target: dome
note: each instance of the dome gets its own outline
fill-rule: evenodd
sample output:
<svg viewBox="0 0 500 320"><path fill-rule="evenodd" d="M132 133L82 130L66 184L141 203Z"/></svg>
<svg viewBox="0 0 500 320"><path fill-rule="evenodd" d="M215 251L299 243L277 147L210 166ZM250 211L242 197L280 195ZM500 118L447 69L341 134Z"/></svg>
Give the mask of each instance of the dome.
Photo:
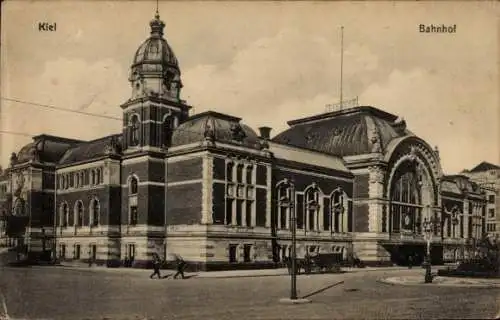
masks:
<svg viewBox="0 0 500 320"><path fill-rule="evenodd" d="M273 142L304 148L339 156L351 156L378 152L383 153L390 141L397 138L414 134L407 130L405 121L392 114L370 106L361 106L342 110L288 122L291 127L273 138Z"/></svg>
<svg viewBox="0 0 500 320"><path fill-rule="evenodd" d="M140 45L135 54L133 61L133 66L143 63L150 64L160 64L178 68L178 61L172 49L163 37L163 30L165 25L157 13L154 19L150 22L151 32L151 36Z"/></svg>
<svg viewBox="0 0 500 320"><path fill-rule="evenodd" d="M211 111L207 111L193 116L174 130L171 145L172 147L210 140L216 142L237 143L250 148L260 149L260 141L258 136L255 131L248 126L240 123L240 118Z"/></svg>
<svg viewBox="0 0 500 320"><path fill-rule="evenodd" d="M74 145L83 141L47 135L44 134L34 137L34 141L27 144L21 148L17 154L17 158L16 163L22 163L34 160L36 161L56 163L63 156L66 151Z"/></svg>

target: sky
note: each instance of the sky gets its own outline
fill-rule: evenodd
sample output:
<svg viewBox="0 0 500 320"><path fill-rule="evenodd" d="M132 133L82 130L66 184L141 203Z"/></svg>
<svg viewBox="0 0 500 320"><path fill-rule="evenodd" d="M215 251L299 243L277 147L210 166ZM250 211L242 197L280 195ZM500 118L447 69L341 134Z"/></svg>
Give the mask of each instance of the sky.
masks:
<svg viewBox="0 0 500 320"><path fill-rule="evenodd" d="M241 117L250 127L271 126L273 135L287 129L286 121L325 112L325 105L338 102L340 95L340 27L344 25L343 99L358 98L361 105L370 105L403 117L411 131L439 149L444 172L453 174L484 161L500 164L499 99L499 5L495 2L253 2L190 2L159 1L159 14L166 25L165 36L179 60L184 87L181 96L193 107L195 113L213 110ZM131 62L137 48L149 35L149 21L154 17L156 1L3 1L2 7L0 131L11 131L34 135L43 133L87 140L120 132L121 121L81 115L12 102L4 99L15 99L121 118L120 105L131 96L131 88L127 79ZM31 137L0 133L0 166L8 166L10 154L31 141ZM419 24L456 25L456 34L427 34L419 32ZM56 23L56 31L38 31L39 22Z"/></svg>

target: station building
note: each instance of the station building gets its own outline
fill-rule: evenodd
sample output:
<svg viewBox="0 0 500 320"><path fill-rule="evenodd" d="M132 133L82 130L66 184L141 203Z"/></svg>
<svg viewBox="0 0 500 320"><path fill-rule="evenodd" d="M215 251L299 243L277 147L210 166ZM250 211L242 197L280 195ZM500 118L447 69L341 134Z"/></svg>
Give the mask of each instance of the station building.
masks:
<svg viewBox="0 0 500 320"><path fill-rule="evenodd" d="M155 252L168 260L180 254L190 265L202 270L273 267L290 254L291 240L290 217L296 217L298 257L308 252L341 252L345 255L353 254L369 265L388 265L405 262L409 254L423 257L426 246L423 227L424 220L434 218L437 222L431 232L431 254L435 263L467 254L470 240L485 230L485 197L477 185L464 176L445 176L442 171L438 151L408 129L405 121L397 116L371 106L360 106L289 121L289 128L271 138L271 128L261 127L257 133L236 116L211 111L190 115L190 106L179 97L183 86L178 60L163 35L164 24L157 15L150 23L151 34L139 47L134 56L130 71L131 97L120 106L123 111L123 132L90 141L83 141L42 134L11 156L11 166L0 174L0 213L3 217L1 242L5 245L23 245L30 254L53 253L63 260L86 262L90 258L99 264L118 266L126 259L132 259L135 267L147 266ZM18 230L7 232L7 221L17 221ZM282 187L293 184L293 189Z"/></svg>

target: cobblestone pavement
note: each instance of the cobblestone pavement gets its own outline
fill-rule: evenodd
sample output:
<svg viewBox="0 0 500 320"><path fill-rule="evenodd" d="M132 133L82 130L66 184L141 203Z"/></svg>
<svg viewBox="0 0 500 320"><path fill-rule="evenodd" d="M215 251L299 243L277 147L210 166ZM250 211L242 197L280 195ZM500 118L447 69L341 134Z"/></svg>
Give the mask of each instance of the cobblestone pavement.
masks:
<svg viewBox="0 0 500 320"><path fill-rule="evenodd" d="M424 275L422 269L314 275L302 275L298 277L299 297L307 297L312 303L300 305L284 305L279 303L280 299L288 296L290 285L289 277L219 278L192 278L184 280L160 279L151 280L144 276L127 276L121 273L97 272L51 268L2 268L0 272L0 297L5 303L5 309L0 304L0 310L6 309L11 319L215 319L414 319L489 319L498 312L497 302L500 294L500 289L455 288L435 286L403 286L380 283L380 279L391 277Z"/></svg>

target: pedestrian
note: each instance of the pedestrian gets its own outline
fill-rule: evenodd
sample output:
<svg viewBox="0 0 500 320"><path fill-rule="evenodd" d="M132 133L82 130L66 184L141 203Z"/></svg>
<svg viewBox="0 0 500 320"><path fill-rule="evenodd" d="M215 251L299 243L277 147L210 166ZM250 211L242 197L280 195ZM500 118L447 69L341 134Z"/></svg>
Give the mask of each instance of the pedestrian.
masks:
<svg viewBox="0 0 500 320"><path fill-rule="evenodd" d="M129 266L129 257L126 255L124 258L123 266L126 268L130 267Z"/></svg>
<svg viewBox="0 0 500 320"><path fill-rule="evenodd" d="M161 265L161 262L158 256L156 254L153 258L153 268L154 272L150 275L151 280L156 274L158 277L158 279L161 279L160 269Z"/></svg>
<svg viewBox="0 0 500 320"><path fill-rule="evenodd" d="M181 275L182 279L185 279L184 272L184 270L186 266L186 262L179 256L177 256L176 259L176 266L177 272L174 276L174 279L177 279L177 276L180 275Z"/></svg>
<svg viewBox="0 0 500 320"><path fill-rule="evenodd" d="M413 256L411 255L409 255L408 260L408 269L412 269L413 263Z"/></svg>

